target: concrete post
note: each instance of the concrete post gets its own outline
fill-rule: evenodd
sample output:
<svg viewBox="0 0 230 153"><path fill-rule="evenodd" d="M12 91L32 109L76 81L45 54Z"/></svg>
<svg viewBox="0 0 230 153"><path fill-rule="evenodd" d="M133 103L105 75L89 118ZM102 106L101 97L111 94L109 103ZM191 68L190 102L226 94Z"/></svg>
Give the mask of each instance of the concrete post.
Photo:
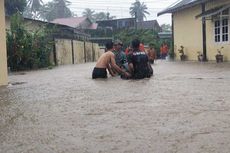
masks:
<svg viewBox="0 0 230 153"><path fill-rule="evenodd" d="M5 23L5 19L4 4L4 0L0 0L0 86L5 85L9 84L8 83L7 65L7 61L6 46L6 36Z"/></svg>

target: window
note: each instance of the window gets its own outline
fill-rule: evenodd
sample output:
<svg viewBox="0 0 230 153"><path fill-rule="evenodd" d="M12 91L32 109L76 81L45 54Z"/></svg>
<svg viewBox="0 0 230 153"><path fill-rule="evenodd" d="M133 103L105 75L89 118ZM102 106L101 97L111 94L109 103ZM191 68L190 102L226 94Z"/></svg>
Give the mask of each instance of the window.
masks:
<svg viewBox="0 0 230 153"><path fill-rule="evenodd" d="M220 21L218 20L219 21L215 21L215 42L220 42Z"/></svg>
<svg viewBox="0 0 230 153"><path fill-rule="evenodd" d="M229 40L229 18L228 20L229 14L229 9L226 10L224 10L220 15L219 19L215 20L214 25L215 43L216 42L228 42Z"/></svg>
<svg viewBox="0 0 230 153"><path fill-rule="evenodd" d="M228 40L228 19L223 19L222 22L222 40L223 42L227 42Z"/></svg>

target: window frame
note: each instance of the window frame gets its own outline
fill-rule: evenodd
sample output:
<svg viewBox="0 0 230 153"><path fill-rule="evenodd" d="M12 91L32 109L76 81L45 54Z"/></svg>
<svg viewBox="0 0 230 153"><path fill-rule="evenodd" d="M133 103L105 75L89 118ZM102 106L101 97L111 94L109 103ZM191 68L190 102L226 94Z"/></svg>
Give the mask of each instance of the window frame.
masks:
<svg viewBox="0 0 230 153"><path fill-rule="evenodd" d="M213 25L214 42L214 43L219 44L225 44L230 42L230 8L228 9L228 13L227 17L226 15L223 15L223 12L226 10L222 11L219 15L219 18L214 20ZM217 40L216 42L216 35L217 37L216 31L217 27L216 29L216 21L219 21L220 25L219 26L220 33L219 34L220 39L219 43ZM227 26L223 26L223 22L226 18L228 23L227 25L228 31L227 33L223 33L223 28ZM227 34L228 39L227 41L223 41L223 36L225 35Z"/></svg>

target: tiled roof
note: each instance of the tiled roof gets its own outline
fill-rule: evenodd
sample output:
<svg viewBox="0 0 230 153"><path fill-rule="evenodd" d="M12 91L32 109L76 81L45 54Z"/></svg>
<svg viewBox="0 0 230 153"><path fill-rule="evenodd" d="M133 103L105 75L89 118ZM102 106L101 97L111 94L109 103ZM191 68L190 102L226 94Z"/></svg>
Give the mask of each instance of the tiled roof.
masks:
<svg viewBox="0 0 230 153"><path fill-rule="evenodd" d="M89 29L93 29L93 30L97 29L98 25L97 23L92 23L89 28Z"/></svg>

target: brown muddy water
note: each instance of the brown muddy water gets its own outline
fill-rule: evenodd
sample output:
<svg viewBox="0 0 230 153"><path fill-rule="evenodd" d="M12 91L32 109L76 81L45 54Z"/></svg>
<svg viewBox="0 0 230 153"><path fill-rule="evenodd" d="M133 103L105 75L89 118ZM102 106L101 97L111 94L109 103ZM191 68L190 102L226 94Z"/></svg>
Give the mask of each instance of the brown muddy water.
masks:
<svg viewBox="0 0 230 153"><path fill-rule="evenodd" d="M209 63L183 62L174 62L158 61L153 67L155 75L150 79L146 79L137 81L129 80L122 80L117 77L104 80L91 80L91 72L95 63L84 64L58 67L51 70L43 70L28 72L11 74L9 78L11 85L0 88L0 152L3 153L230 153L230 63L221 64Z"/></svg>

